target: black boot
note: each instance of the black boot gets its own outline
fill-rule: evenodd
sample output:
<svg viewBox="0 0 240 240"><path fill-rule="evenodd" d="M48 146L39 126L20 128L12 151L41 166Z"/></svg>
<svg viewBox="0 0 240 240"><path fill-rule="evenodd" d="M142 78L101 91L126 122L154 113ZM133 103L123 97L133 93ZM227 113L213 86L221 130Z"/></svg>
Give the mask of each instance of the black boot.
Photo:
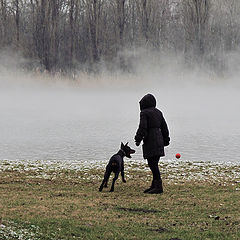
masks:
<svg viewBox="0 0 240 240"><path fill-rule="evenodd" d="M161 179L159 180L155 180L154 183L154 188L151 190L146 193L153 194L159 194L163 193L162 179L161 181Z"/></svg>
<svg viewBox="0 0 240 240"><path fill-rule="evenodd" d="M154 188L154 181L152 181L152 183L150 187L151 188L149 188L145 190L144 189L144 193L147 193Z"/></svg>

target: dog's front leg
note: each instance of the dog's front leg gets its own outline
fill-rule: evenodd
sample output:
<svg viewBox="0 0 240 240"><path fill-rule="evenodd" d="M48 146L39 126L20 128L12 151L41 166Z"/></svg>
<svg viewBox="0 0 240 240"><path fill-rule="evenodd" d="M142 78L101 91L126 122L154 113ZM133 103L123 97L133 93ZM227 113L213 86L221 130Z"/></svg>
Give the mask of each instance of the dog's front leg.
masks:
<svg viewBox="0 0 240 240"><path fill-rule="evenodd" d="M122 182L126 183L126 181L124 175L124 165L122 165L121 174L122 178Z"/></svg>
<svg viewBox="0 0 240 240"><path fill-rule="evenodd" d="M115 182L118 178L119 172L117 173L115 173L115 177L113 178L112 185L110 191L110 192L114 192L114 188Z"/></svg>

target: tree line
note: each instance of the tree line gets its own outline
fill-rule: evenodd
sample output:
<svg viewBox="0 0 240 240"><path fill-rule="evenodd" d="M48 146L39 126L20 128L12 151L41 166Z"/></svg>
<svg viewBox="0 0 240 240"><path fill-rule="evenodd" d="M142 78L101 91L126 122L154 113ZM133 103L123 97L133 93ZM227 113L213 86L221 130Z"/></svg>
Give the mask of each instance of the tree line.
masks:
<svg viewBox="0 0 240 240"><path fill-rule="evenodd" d="M224 69L224 55L236 51L240 43L240 0L234 0L115 0L0 0L0 49L10 48L19 51L28 59L37 59L43 68L49 71L70 71L82 66L94 66L101 61L108 63L117 58L120 67L124 70L129 66L121 53L125 49L144 47L156 51L183 54L186 63L203 62L215 69Z"/></svg>

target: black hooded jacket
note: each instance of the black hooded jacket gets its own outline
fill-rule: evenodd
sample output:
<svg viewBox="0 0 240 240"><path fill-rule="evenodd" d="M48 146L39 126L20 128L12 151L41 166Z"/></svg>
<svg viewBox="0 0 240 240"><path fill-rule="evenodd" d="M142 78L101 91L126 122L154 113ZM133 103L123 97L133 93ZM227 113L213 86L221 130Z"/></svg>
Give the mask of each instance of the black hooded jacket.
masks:
<svg viewBox="0 0 240 240"><path fill-rule="evenodd" d="M139 127L136 133L135 137L135 141L139 143L143 140L143 156L145 159L156 156L165 156L164 150L164 146L169 145L170 140L169 135L169 131L165 120L161 111L156 108L156 100L154 96L150 94L146 94L140 101L140 120Z"/></svg>

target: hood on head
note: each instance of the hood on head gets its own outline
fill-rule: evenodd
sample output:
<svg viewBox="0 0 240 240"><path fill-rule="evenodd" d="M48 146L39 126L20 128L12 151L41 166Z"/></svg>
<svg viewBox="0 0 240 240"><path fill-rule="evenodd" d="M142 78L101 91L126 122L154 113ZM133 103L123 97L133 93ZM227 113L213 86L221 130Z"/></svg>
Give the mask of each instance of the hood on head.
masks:
<svg viewBox="0 0 240 240"><path fill-rule="evenodd" d="M140 110L142 110L148 108L156 107L156 101L155 97L151 94L148 94L146 95L141 99L139 103L140 105Z"/></svg>

